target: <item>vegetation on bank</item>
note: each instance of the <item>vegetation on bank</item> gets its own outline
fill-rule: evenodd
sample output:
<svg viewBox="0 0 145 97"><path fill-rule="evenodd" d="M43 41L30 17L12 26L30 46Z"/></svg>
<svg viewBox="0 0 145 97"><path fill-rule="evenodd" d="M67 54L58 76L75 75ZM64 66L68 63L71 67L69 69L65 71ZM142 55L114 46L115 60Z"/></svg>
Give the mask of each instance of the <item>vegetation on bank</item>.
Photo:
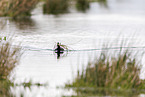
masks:
<svg viewBox="0 0 145 97"><path fill-rule="evenodd" d="M39 2L44 2L43 9L43 13L46 14L59 14L68 12L70 4L73 2L75 2L76 5L75 5L78 11L83 11L85 12L88 8L89 10L89 3L92 2L100 2L100 4L105 3L105 6L107 1L108 0L0 0L0 16L3 17L1 16L6 16L11 17L15 19L20 18L30 17L31 16L31 12Z"/></svg>
<svg viewBox="0 0 145 97"><path fill-rule="evenodd" d="M76 0L76 8L80 11L87 11L85 10L89 9L90 6L89 5L90 2L87 0Z"/></svg>
<svg viewBox="0 0 145 97"><path fill-rule="evenodd" d="M0 16L7 16L15 18L20 18L28 16L31 16L31 12L35 7L38 2L38 0L1 0L0 3Z"/></svg>
<svg viewBox="0 0 145 97"><path fill-rule="evenodd" d="M68 11L69 6L68 8L69 5L69 0L46 0L44 5L43 6L43 13L46 14L46 13L49 14L56 14L69 12Z"/></svg>
<svg viewBox="0 0 145 97"><path fill-rule="evenodd" d="M65 84L67 88L72 88L76 91L77 95L78 96L89 95L105 95L109 96L119 95L129 97L131 97L131 95L137 95L142 92L145 93L145 91L142 91L142 89L145 89L145 80L140 79L141 64L140 63L138 60L137 56L133 55L135 53L128 50L120 50L120 52L119 53L115 52L114 53L113 55L108 53L109 52L101 52L100 56L95 59L94 62L89 62L87 65L86 69L84 69L81 71L78 70L78 72L77 76L72 83Z"/></svg>

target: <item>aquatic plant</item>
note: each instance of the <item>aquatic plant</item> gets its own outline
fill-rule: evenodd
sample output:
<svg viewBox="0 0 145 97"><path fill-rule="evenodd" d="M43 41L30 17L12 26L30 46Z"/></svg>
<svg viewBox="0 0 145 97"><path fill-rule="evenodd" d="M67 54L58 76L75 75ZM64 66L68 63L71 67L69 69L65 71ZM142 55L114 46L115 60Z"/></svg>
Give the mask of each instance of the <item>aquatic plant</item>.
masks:
<svg viewBox="0 0 145 97"><path fill-rule="evenodd" d="M44 5L43 6L43 13L46 14L55 14L64 13L68 12L68 8L69 4L68 0L46 0Z"/></svg>
<svg viewBox="0 0 145 97"><path fill-rule="evenodd" d="M81 73L78 69L78 73L77 76L72 83L66 84L66 88L67 87L75 88L74 89L78 95L101 95L124 95L128 96L140 94L138 93L142 92L139 90L145 89L145 81L141 79L140 78L141 65L137 58L136 54L135 54L129 50L122 50L121 48L119 53L115 52L110 54L106 51L102 51L99 56L93 61L95 62L89 62L85 70L84 68ZM145 91L141 91L143 92L145 93Z"/></svg>
<svg viewBox="0 0 145 97"><path fill-rule="evenodd" d="M90 5L89 7L89 1L87 0L76 0L76 8L80 11L87 11L85 10L89 9Z"/></svg>
<svg viewBox="0 0 145 97"><path fill-rule="evenodd" d="M14 84L9 78L14 68L18 65L19 59L21 54L20 53L20 48L14 47L13 48L10 44L10 42L6 41L6 37L2 37L4 38L0 38L0 96L3 97L3 96L10 97L11 95L10 91L9 91L11 86L15 85Z"/></svg>
<svg viewBox="0 0 145 97"><path fill-rule="evenodd" d="M15 18L21 17L22 19L22 17L31 16L31 12L34 8L38 2L38 0L1 0L0 3L0 16L7 16Z"/></svg>
<svg viewBox="0 0 145 97"><path fill-rule="evenodd" d="M18 63L20 55L20 51L19 48L15 48L11 47L10 43L8 42L4 43L3 42L0 46L0 79L7 79L11 73L12 71Z"/></svg>
<svg viewBox="0 0 145 97"><path fill-rule="evenodd" d="M18 65L20 58L22 54L21 49L20 47L10 45L13 44L5 38L7 37L0 37L0 97L15 97L15 94L14 94L9 90L13 87L23 86L25 89L26 87L31 88L32 86L36 86L38 87L43 86L43 87L48 85L47 83L41 84L43 83L32 83L32 81L31 80L27 82L20 83L18 84L13 82L13 80L11 80L10 81L10 76L13 79L14 77L15 76L11 76L15 67ZM25 94L21 94L21 97L25 96L23 95Z"/></svg>

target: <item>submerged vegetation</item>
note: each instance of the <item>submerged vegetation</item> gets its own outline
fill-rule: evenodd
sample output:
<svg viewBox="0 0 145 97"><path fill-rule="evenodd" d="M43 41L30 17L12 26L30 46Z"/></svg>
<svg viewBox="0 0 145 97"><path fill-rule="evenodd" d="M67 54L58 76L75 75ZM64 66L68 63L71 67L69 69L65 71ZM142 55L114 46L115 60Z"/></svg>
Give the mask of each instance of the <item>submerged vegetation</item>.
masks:
<svg viewBox="0 0 145 97"><path fill-rule="evenodd" d="M111 95L111 96L118 95L123 95L127 96L136 95L140 93L141 91L140 90L145 89L145 81L141 79L140 78L141 65L139 61L138 63L137 57L135 57L133 56L133 52L131 52L128 50L124 51L122 50L121 49L119 53L115 52L113 56L109 56L111 55L107 53L102 51L99 57L96 58L94 62L89 62L86 68L87 69L82 70L82 72L78 70L78 72L77 76L72 83L66 84L66 87L73 88L77 92L77 96L88 95ZM142 91L143 92L145 92L145 91Z"/></svg>
<svg viewBox="0 0 145 97"><path fill-rule="evenodd" d="M15 18L22 17L31 16L31 12L38 2L38 0L1 0L0 3L0 16L7 16Z"/></svg>
<svg viewBox="0 0 145 97"><path fill-rule="evenodd" d="M49 14L55 14L64 13L68 12L68 8L69 4L68 0L46 0L44 5L43 6L43 11L46 15L46 13Z"/></svg>

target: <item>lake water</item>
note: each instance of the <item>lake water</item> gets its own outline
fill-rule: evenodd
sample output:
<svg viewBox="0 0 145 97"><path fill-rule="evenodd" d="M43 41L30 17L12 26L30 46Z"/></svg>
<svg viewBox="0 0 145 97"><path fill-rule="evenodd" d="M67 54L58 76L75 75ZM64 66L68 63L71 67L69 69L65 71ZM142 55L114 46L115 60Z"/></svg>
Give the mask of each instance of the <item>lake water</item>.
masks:
<svg viewBox="0 0 145 97"><path fill-rule="evenodd" d="M26 97L51 97L65 95L70 95L74 92L55 88L58 86L64 86L65 83L72 80L75 76L78 69L80 69L87 64L88 60L93 60L93 58L101 51L99 50L94 51L90 49L101 49L103 44L110 44L114 47L118 47L123 40L127 40L126 46L134 47L144 47L145 45L145 5L144 7L145 1L143 0L108 0L106 4L94 2L90 4L90 9L85 12L78 12L74 7L70 8L70 13L58 15L57 16L53 15L44 15L42 11L42 7L38 6L32 13L33 14L31 18L24 20L14 21L9 18L5 18L1 17L0 20L0 32L2 36L13 37L14 44L12 45L17 45L21 42L21 46L24 53L20 61L20 65L16 67L14 73L15 78L15 82L20 83L26 81L32 80L32 82L48 83L48 87L37 87L33 86L31 90L22 88L23 87L17 87L15 92L18 96L20 92L24 92ZM58 42L62 42L61 43L66 45L72 50L79 50L81 51L76 51L65 53L58 59L56 54L53 51L45 49L54 49L54 45ZM144 78L144 73L143 71L140 78ZM89 51L84 51L87 49Z"/></svg>

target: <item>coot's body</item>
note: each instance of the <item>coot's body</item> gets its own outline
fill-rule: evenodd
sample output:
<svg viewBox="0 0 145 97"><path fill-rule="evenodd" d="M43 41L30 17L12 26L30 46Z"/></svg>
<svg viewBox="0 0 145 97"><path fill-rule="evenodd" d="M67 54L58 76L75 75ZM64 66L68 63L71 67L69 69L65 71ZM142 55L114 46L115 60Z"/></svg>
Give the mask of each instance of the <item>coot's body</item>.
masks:
<svg viewBox="0 0 145 97"><path fill-rule="evenodd" d="M55 53L63 53L64 52L64 48L59 45L58 44L56 50L55 48Z"/></svg>
<svg viewBox="0 0 145 97"><path fill-rule="evenodd" d="M59 60L60 55L64 53L65 48L61 45L60 44L58 41L57 46L55 50L54 50L56 54L57 52L57 57Z"/></svg>

